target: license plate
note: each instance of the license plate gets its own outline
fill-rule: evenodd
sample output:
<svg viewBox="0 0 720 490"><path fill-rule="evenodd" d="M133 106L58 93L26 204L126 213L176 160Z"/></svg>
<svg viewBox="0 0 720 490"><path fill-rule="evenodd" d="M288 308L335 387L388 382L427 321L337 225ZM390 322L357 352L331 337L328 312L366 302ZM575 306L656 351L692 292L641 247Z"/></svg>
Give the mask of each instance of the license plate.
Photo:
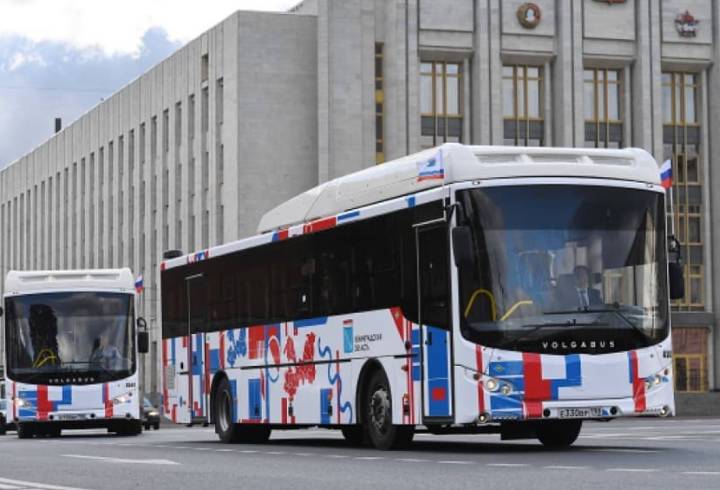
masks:
<svg viewBox="0 0 720 490"><path fill-rule="evenodd" d="M63 420L67 421L74 420L82 420L86 418L85 415L81 414L59 414L57 417L58 420Z"/></svg>
<svg viewBox="0 0 720 490"><path fill-rule="evenodd" d="M589 408L569 408L559 409L558 414L559 418L586 418L603 417L603 411L601 407L591 407Z"/></svg>

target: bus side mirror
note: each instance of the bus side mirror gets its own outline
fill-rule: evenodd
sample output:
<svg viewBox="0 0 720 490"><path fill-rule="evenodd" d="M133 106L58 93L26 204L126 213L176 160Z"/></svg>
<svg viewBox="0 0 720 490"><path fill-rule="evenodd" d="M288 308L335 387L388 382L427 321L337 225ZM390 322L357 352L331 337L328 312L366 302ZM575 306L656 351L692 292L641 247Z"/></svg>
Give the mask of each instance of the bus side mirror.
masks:
<svg viewBox="0 0 720 490"><path fill-rule="evenodd" d="M0 317L2 317L4 313L4 311L2 307L0 307Z"/></svg>
<svg viewBox="0 0 720 490"><path fill-rule="evenodd" d="M473 245L472 232L469 226L461 225L452 229L452 242L455 265L459 268L468 267L472 267L475 263L473 251Z"/></svg>
<svg viewBox="0 0 720 490"><path fill-rule="evenodd" d="M684 298L685 294L685 289L683 265L681 262L671 262L668 264L669 270L669 279L670 299L675 300Z"/></svg>
<svg viewBox="0 0 720 490"><path fill-rule="evenodd" d="M149 335L147 331L147 325L145 319L140 316L137 320L138 333L137 331L138 353L145 354L149 352Z"/></svg>
<svg viewBox="0 0 720 490"><path fill-rule="evenodd" d="M668 270L670 299L674 300L684 298L685 294L685 288L683 264L681 253L680 242L672 235L668 237Z"/></svg>

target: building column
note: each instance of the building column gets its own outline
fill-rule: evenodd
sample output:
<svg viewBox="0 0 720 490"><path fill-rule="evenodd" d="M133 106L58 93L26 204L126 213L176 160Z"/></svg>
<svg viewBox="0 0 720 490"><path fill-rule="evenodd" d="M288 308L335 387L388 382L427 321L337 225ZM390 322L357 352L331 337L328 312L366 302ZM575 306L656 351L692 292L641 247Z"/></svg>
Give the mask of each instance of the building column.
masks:
<svg viewBox="0 0 720 490"><path fill-rule="evenodd" d="M502 45L501 40L501 6L499 0L489 0L488 16L489 20L489 71L490 115L489 120L491 125L490 132L490 139L489 143L495 145L502 145L504 140L503 127L502 74L503 64L501 56Z"/></svg>
<svg viewBox="0 0 720 490"><path fill-rule="evenodd" d="M648 0L636 0L636 60L633 72L632 83L632 90L634 95L633 108L633 132L634 138L633 145L653 152L653 145L652 124L648 124L652 119L651 83L651 71L650 30L648 14Z"/></svg>
<svg viewBox="0 0 720 490"><path fill-rule="evenodd" d="M491 115L490 100L492 99L490 81L490 27L489 0L476 0L474 30L474 49L471 66L471 79L469 97L472 109L470 118L472 129L470 144L476 144L487 145L491 143Z"/></svg>
<svg viewBox="0 0 720 490"><path fill-rule="evenodd" d="M709 195L709 206L706 211L708 218L705 223L710 230L706 230L706 248L710 250L711 261L706 270L711 275L710 282L720 280L720 221L720 170L717 165L720 160L720 33L720 5L716 2L712 2L712 25L706 28L712 28L713 34L713 61L707 73L707 83L703 84L706 89L707 98L703 106L708 114L706 128L707 128L706 151L708 158L703 162L707 164L706 173L707 179L704 187L704 192ZM715 382L720 379L720 337L717 333L720 326L717 315L713 315L713 324L710 336L708 363L713 360L712 364L707 367L712 372L710 389L716 389ZM712 288L712 305L720 305L720 288Z"/></svg>
<svg viewBox="0 0 720 490"><path fill-rule="evenodd" d="M556 4L556 11L555 15L556 23L556 58L554 64L546 63L545 76L548 80L552 80L552 92L550 118L545 124L546 128L554 125L554 140L546 133L546 145L567 146L575 146L574 135L574 108L576 100L574 93L574 53L576 49L573 36L574 20L572 11L576 8L581 11L581 5L573 5L572 0L558 0ZM549 94L550 90L545 89L546 94Z"/></svg>

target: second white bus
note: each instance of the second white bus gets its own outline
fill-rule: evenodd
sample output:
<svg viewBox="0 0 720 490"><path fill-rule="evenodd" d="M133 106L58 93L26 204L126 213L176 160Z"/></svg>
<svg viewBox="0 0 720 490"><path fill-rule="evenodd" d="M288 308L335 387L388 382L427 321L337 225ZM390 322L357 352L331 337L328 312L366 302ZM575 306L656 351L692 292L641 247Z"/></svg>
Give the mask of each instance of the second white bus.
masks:
<svg viewBox="0 0 720 490"><path fill-rule="evenodd" d="M147 352L148 334L145 330L145 321L135 315L135 288L131 270L125 269L51 271L12 271L8 273L5 285L6 390L8 419L16 423L18 438L30 438L34 436L59 436L64 429L104 428L111 432L128 435L140 434L142 427L140 408L141 399L138 375L138 353Z"/></svg>

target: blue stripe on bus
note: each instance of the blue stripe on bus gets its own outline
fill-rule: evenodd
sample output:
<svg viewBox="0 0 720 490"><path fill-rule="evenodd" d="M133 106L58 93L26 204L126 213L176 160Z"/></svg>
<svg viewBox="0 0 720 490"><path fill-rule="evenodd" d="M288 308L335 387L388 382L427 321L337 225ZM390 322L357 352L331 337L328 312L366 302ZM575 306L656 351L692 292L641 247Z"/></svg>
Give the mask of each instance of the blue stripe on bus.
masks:
<svg viewBox="0 0 720 490"><path fill-rule="evenodd" d="M521 376L524 372L523 361L497 361L495 362L491 362L489 366L489 372L490 376L498 377L511 376Z"/></svg>
<svg viewBox="0 0 720 490"><path fill-rule="evenodd" d="M261 396L261 380L258 378L248 380L248 419L259 419L261 416L261 403L262 405Z"/></svg>
<svg viewBox="0 0 720 490"><path fill-rule="evenodd" d="M295 321L293 324L295 328L301 328L317 326L322 326L327 324L327 317L318 317L314 318Z"/></svg>
<svg viewBox="0 0 720 490"><path fill-rule="evenodd" d="M330 424L331 420L331 410L332 389L320 389L320 416L321 424L325 425Z"/></svg>
<svg viewBox="0 0 720 490"><path fill-rule="evenodd" d="M361 212L357 211L351 211L337 216L337 221L340 222L353 219L359 217Z"/></svg>

